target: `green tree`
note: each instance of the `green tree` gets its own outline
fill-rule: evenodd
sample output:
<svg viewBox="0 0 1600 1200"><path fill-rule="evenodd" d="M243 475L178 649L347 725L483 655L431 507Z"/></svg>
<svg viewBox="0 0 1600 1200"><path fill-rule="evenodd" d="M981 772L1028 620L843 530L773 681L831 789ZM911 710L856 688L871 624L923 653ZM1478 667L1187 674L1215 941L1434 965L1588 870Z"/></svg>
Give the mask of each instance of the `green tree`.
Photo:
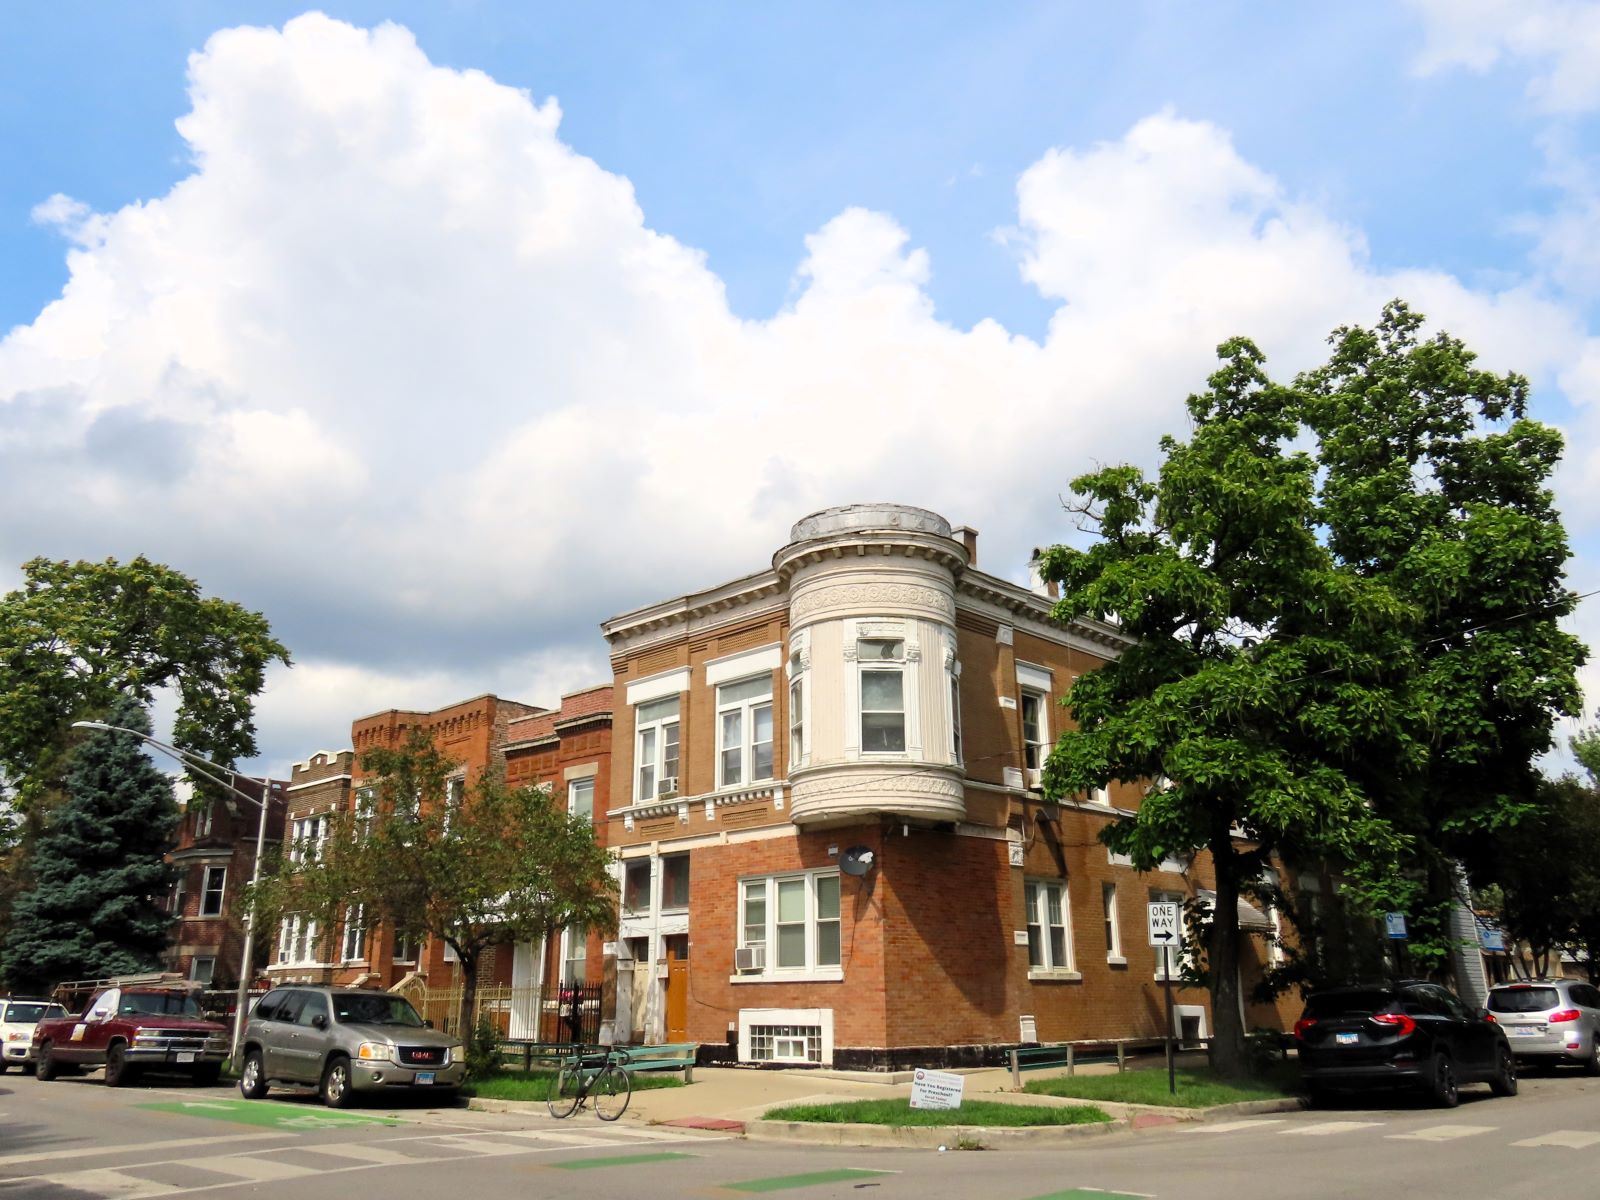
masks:
<svg viewBox="0 0 1600 1200"><path fill-rule="evenodd" d="M1454 894L1457 861L1475 862L1491 851L1496 836L1532 809L1536 756L1549 747L1555 715L1575 708L1583 646L1556 626L1575 601L1562 583L1567 541L1546 483L1560 453L1559 435L1525 416L1526 382L1477 370L1466 347L1445 335L1419 340L1420 318L1397 301L1386 308L1376 330L1338 329L1329 362L1284 388L1269 380L1256 347L1241 339L1225 343L1209 392L1190 398L1191 439L1164 438L1157 478L1123 465L1084 476L1072 484L1097 539L1086 551L1057 546L1043 554L1044 573L1064 586L1057 616L1114 619L1137 640L1114 664L1078 678L1067 700L1076 721L1051 756L1046 789L1064 795L1119 779L1156 780L1135 817L1107 828L1104 839L1146 869L1167 854L1209 850L1217 875L1217 904L1205 946L1220 1069L1234 1073L1243 1063L1236 990L1239 941L1234 896L1253 889L1269 854L1337 866L1354 911L1406 910L1421 961L1439 966L1448 948L1442 918Z"/></svg>
<svg viewBox="0 0 1600 1200"><path fill-rule="evenodd" d="M288 650L272 636L265 617L231 602L203 596L195 580L141 556L128 563L33 560L23 565L23 587L0 598L0 796L8 793L24 812L58 785L72 721L105 713L116 697L128 694L147 707L156 689L171 686L179 699L172 739L178 746L224 764L256 754L252 708L270 662L289 662Z"/></svg>
<svg viewBox="0 0 1600 1200"><path fill-rule="evenodd" d="M463 988L454 1028L465 1033L473 1028L479 962L490 947L549 938L570 924L608 932L616 927L617 895L610 854L597 842L591 822L569 816L543 787L512 788L484 775L470 788L454 792L449 784L457 766L436 747L425 731L415 730L401 748L368 750L361 765L373 775L375 791L370 819L358 814L335 823L318 861L292 867L299 878L272 893L262 888L258 918L271 921L294 905L363 906L365 921L442 939L459 958Z"/></svg>
<svg viewBox="0 0 1600 1200"><path fill-rule="evenodd" d="M37 993L62 980L98 978L158 968L165 947L171 918L157 906L175 879L175 870L163 860L180 817L170 781L144 756L142 742L126 734L95 731L69 757L65 800L48 814L33 854L31 885L15 899L15 916L0 954L0 974L16 989ZM122 697L109 708L108 721L131 729L149 731L148 719L135 699Z"/></svg>

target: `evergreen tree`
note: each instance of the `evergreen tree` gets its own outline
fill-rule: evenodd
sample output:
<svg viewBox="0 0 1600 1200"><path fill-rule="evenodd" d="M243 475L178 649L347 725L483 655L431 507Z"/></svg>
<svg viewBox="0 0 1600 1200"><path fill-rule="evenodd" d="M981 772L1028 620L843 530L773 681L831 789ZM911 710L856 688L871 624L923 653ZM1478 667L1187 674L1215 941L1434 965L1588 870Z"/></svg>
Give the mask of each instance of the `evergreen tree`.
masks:
<svg viewBox="0 0 1600 1200"><path fill-rule="evenodd" d="M38 993L63 980L96 978L156 969L166 947L170 917L157 907L176 875L164 858L180 818L170 781L144 755L140 741L126 734L96 730L72 753L66 777L66 799L50 813L33 851L31 884L17 898L0 960L0 975L18 990ZM151 726L136 700L124 696L113 703L106 718L109 723L147 732Z"/></svg>

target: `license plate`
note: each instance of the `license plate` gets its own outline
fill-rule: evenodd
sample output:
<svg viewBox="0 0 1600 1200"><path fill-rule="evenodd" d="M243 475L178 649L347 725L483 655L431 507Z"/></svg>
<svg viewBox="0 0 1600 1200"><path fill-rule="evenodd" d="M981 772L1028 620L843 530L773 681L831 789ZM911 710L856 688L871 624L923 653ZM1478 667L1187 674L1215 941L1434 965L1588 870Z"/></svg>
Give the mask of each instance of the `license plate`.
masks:
<svg viewBox="0 0 1600 1200"><path fill-rule="evenodd" d="M415 1083L419 1085L431 1085L435 1083L435 1072L431 1071L417 1072L415 1078Z"/></svg>
<svg viewBox="0 0 1600 1200"><path fill-rule="evenodd" d="M1538 1036L1542 1031L1535 1027L1512 1027L1508 1030L1513 1036L1522 1037L1529 1037Z"/></svg>
<svg viewBox="0 0 1600 1200"><path fill-rule="evenodd" d="M191 1051L189 1052L177 1052L175 1056L175 1061L179 1063L193 1063L196 1059L196 1053Z"/></svg>
<svg viewBox="0 0 1600 1200"><path fill-rule="evenodd" d="M1336 1043L1342 1045L1353 1044L1357 1044L1359 1040L1359 1035L1354 1032L1341 1032L1336 1034Z"/></svg>

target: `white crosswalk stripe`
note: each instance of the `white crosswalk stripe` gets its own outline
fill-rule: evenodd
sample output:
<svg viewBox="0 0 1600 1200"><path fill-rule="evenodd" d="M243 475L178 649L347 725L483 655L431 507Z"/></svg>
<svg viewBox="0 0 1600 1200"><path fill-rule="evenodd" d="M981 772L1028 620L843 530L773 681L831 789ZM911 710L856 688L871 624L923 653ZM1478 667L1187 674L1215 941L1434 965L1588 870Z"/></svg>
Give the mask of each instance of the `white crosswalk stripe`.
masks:
<svg viewBox="0 0 1600 1200"><path fill-rule="evenodd" d="M1435 1142L1449 1141L1494 1132L1497 1127L1465 1125L1440 1125L1405 1133L1384 1135L1390 1140L1413 1140Z"/></svg>
<svg viewBox="0 0 1600 1200"><path fill-rule="evenodd" d="M350 1143L334 1145L319 1145L300 1148L307 1152L346 1159L373 1165L395 1165L417 1162L417 1158L375 1145Z"/></svg>
<svg viewBox="0 0 1600 1200"><path fill-rule="evenodd" d="M426 1138L426 1144L430 1147L441 1147L448 1150L457 1150L487 1157L528 1153L528 1147L523 1145L514 1145L492 1141L474 1135L470 1136L447 1136Z"/></svg>
<svg viewBox="0 0 1600 1200"><path fill-rule="evenodd" d="M110 1169L97 1169L63 1173L40 1178L61 1187L84 1192L114 1200L143 1200L148 1197L161 1196L180 1190L177 1186L143 1179Z"/></svg>
<svg viewBox="0 0 1600 1200"><path fill-rule="evenodd" d="M219 1156L187 1161L186 1165L252 1182L272 1182L317 1173L317 1168L298 1165L280 1159L252 1156Z"/></svg>
<svg viewBox="0 0 1600 1200"><path fill-rule="evenodd" d="M1333 1121L1295 1127L1278 1131L1280 1135L1305 1136L1328 1136L1370 1128L1380 1127L1384 1122L1370 1121Z"/></svg>
<svg viewBox="0 0 1600 1200"><path fill-rule="evenodd" d="M1207 1123L1198 1123L1186 1127L1179 1132L1194 1134L1214 1134L1232 1132L1249 1129L1260 1129L1268 1126L1284 1123L1281 1119L1273 1118L1263 1119L1255 1118L1229 1122Z"/></svg>
<svg viewBox="0 0 1600 1200"><path fill-rule="evenodd" d="M1559 1130L1510 1143L1515 1147L1537 1147L1552 1146L1576 1149L1584 1149L1600 1143L1600 1132L1586 1131Z"/></svg>

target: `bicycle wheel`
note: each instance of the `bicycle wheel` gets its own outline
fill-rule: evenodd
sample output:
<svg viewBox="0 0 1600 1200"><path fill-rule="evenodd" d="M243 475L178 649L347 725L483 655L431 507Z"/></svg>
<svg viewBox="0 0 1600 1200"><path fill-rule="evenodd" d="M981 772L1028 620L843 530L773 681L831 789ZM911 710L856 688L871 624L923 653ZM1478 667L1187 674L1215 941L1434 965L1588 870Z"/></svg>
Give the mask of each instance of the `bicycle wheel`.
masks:
<svg viewBox="0 0 1600 1200"><path fill-rule="evenodd" d="M563 1065L552 1079L547 1102L550 1114L559 1119L569 1116L576 1108L580 1099L581 1079L581 1069L578 1063Z"/></svg>
<svg viewBox="0 0 1600 1200"><path fill-rule="evenodd" d="M629 1074L614 1063L610 1063L595 1079L590 1090L596 1115L604 1121L614 1121L621 1117L627 1108L631 1098L631 1082Z"/></svg>

